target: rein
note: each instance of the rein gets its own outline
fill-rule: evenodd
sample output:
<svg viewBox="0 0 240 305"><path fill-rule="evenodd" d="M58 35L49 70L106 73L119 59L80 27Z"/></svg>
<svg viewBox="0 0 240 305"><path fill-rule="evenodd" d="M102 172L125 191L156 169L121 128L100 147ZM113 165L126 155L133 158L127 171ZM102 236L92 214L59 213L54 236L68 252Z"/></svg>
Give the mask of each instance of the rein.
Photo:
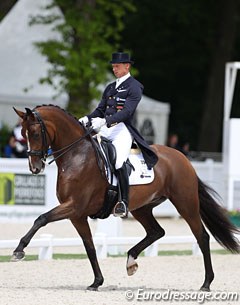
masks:
<svg viewBox="0 0 240 305"><path fill-rule="evenodd" d="M78 143L84 139L88 136L91 136L91 132L94 130L91 128L86 128L85 131L86 133L80 138L66 146L58 150L54 151L49 154L47 154L47 157L52 156L52 155L60 153L58 156L55 157L50 161L46 163L49 165L55 161L60 157L69 151L70 151L73 146ZM44 162L46 160L45 158Z"/></svg>
<svg viewBox="0 0 240 305"><path fill-rule="evenodd" d="M32 111L32 113L37 117L38 123L36 124L40 124L41 128L42 142L44 149L40 150L28 150L27 152L28 156L41 156L41 158L44 163L49 165L55 161L66 153L71 150L72 147L84 139L88 136L92 137L91 136L91 134L93 130L92 128L85 128L84 124L83 126L85 133L84 135L75 141L64 147L58 150L54 151L52 151L49 155L48 150L49 152L49 146L47 143L47 138L46 134L50 135L49 134L47 130L46 126L40 115L37 111ZM50 156L54 156L54 154L59 154L50 161L46 163L46 158Z"/></svg>

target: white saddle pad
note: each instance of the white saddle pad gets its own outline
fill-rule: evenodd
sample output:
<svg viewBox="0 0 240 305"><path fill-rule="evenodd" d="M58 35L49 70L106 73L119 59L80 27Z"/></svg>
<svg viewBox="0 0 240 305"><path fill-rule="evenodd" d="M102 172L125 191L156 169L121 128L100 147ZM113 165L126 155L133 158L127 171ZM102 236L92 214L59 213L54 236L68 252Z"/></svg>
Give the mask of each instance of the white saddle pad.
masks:
<svg viewBox="0 0 240 305"><path fill-rule="evenodd" d="M148 169L144 159L142 153L138 153L140 154L130 154L129 159L135 170L132 170L131 174L129 178L129 184L131 185L146 184L151 183L154 179L154 173L153 169Z"/></svg>
<svg viewBox="0 0 240 305"><path fill-rule="evenodd" d="M129 184L132 185L136 185L147 184L151 183L154 179L154 173L153 169L148 169L142 154L141 152L139 153L132 153L129 155L129 159L134 168L131 173L130 177L129 178ZM112 184L117 186L117 180L115 176L114 175ZM111 180L109 176L108 179L109 183L111 183Z"/></svg>

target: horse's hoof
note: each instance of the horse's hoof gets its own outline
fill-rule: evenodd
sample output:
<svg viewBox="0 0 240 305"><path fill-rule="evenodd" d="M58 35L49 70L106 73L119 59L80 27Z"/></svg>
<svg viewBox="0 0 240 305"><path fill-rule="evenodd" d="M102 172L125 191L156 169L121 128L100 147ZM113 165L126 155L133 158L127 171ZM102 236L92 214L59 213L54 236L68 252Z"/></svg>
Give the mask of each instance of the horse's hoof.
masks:
<svg viewBox="0 0 240 305"><path fill-rule="evenodd" d="M130 276L136 273L137 269L138 269L138 265L133 256L129 255L127 262L126 269L127 267L127 272L128 276Z"/></svg>
<svg viewBox="0 0 240 305"><path fill-rule="evenodd" d="M13 252L13 254L10 260L11 262L15 262L24 260L25 256L25 252L23 251L21 252Z"/></svg>
<svg viewBox="0 0 240 305"><path fill-rule="evenodd" d="M200 289L200 291L203 291L210 292L210 288L208 287L203 287L203 285Z"/></svg>
<svg viewBox="0 0 240 305"><path fill-rule="evenodd" d="M92 291L98 291L98 287L95 287L91 285L92 286L88 286L87 289L87 290Z"/></svg>
<svg viewBox="0 0 240 305"><path fill-rule="evenodd" d="M102 278L97 278L99 279L95 279L93 283L89 286L88 285L87 290L92 291L98 291L98 287L102 285L104 281L104 279Z"/></svg>
<svg viewBox="0 0 240 305"><path fill-rule="evenodd" d="M136 272L138 268L138 264L135 262L134 264L127 266L127 272L128 276L130 276L136 273Z"/></svg>

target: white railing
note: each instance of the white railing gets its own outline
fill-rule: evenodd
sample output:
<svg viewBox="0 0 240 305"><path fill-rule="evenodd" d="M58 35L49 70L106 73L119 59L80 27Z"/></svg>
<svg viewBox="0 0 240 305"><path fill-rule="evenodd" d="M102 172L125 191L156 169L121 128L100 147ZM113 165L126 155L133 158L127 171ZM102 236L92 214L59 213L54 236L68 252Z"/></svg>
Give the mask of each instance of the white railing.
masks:
<svg viewBox="0 0 240 305"><path fill-rule="evenodd" d="M39 260L47 260L52 259L55 247L66 247L83 246L83 241L79 238L54 238L53 235L47 234L43 234L37 239L33 239L28 246L30 248L39 248L38 257ZM142 238L140 237L108 237L106 234L100 233L95 235L93 239L96 249L98 258L106 258L109 252L109 247L114 246L128 246L137 244ZM192 244L192 254L195 255L200 254L200 250L194 236L168 236L156 241L144 251L145 256L158 256L158 246L164 244ZM0 249L15 249L20 241L18 240L0 240ZM215 243L216 241L211 237L209 241ZM238 239L240 242L240 237L236 236Z"/></svg>

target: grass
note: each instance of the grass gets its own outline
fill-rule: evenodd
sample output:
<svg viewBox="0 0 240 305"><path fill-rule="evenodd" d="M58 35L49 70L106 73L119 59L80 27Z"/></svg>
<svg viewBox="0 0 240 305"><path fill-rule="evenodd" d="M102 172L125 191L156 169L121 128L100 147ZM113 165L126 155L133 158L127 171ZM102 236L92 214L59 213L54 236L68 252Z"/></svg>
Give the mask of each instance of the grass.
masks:
<svg viewBox="0 0 240 305"><path fill-rule="evenodd" d="M185 255L192 255L192 251L190 250L171 250L167 251L163 250L165 251L160 251L158 252L158 256L172 256L176 255L180 256ZM57 254L53 254L53 259L59 260L60 259L84 259L88 258L86 254L69 254L55 253ZM223 255L230 254L230 252L226 250L222 249L218 249L220 250L212 250L211 253L214 254L219 254ZM38 255L26 255L25 259L23 260L27 261L31 261L38 260ZM0 262L9 262L11 257L10 255L2 256L0 254ZM124 254L118 255L109 255L109 257L126 257L127 255L125 252ZM144 256L143 252L140 256Z"/></svg>
<svg viewBox="0 0 240 305"><path fill-rule="evenodd" d="M158 256L165 256L178 255L182 256L180 255L192 255L192 251L190 250L171 250L169 251L160 251L158 252ZM224 249L220 249L216 250L211 250L211 253L214 254L221 254L225 255L226 254L230 254L230 252Z"/></svg>
<svg viewBox="0 0 240 305"><path fill-rule="evenodd" d="M53 259L86 259L87 257L87 255L85 254L69 254L55 253L57 254L53 254ZM38 255L26 255L24 259L24 261L31 261L38 260ZM1 256L0 254L0 262L9 262L11 258L12 257L8 255L4 256Z"/></svg>

